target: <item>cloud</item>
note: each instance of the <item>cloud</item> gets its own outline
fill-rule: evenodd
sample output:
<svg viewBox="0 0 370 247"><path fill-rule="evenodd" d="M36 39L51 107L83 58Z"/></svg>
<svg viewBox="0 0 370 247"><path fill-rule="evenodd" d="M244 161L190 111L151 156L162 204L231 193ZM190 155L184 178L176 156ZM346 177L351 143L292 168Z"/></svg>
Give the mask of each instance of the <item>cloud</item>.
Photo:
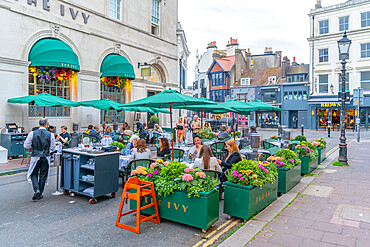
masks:
<svg viewBox="0 0 370 247"><path fill-rule="evenodd" d="M256 1L246 0L179 0L179 19L187 37L188 44L191 54L188 60L188 85L191 85L194 78L195 52L198 48L200 55L206 50L207 43L211 41L217 41L218 49L225 49L228 40L232 37L238 39L240 48L251 48L252 54L258 54L263 53L265 47L271 47L275 50L280 50L291 58L296 55L298 62L309 63L309 45L307 41L310 29L310 21L308 16L310 9L314 8L316 0L260 0ZM322 0L324 6L345 2L345 0Z"/></svg>

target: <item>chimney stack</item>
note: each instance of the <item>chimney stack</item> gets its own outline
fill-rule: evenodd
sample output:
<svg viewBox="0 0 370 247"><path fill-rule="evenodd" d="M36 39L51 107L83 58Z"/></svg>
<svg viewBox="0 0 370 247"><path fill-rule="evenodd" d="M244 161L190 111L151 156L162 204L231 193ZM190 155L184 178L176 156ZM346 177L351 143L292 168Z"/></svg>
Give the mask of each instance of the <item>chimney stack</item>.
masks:
<svg viewBox="0 0 370 247"><path fill-rule="evenodd" d="M218 47L216 45L216 41L211 41L213 42L209 42L207 46L207 49L210 48Z"/></svg>
<svg viewBox="0 0 370 247"><path fill-rule="evenodd" d="M317 2L315 6L316 10L317 9L322 7L321 2L321 0L317 0Z"/></svg>

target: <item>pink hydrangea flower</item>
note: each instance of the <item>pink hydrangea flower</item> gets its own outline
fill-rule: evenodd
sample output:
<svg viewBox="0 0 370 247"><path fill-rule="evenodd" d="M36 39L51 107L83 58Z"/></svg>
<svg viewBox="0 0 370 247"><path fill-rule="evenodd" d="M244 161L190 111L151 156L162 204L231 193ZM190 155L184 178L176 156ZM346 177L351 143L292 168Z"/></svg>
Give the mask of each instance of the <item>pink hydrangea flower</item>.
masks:
<svg viewBox="0 0 370 247"><path fill-rule="evenodd" d="M194 169L192 168L186 168L185 167L184 172L188 173L189 172L194 172Z"/></svg>
<svg viewBox="0 0 370 247"><path fill-rule="evenodd" d="M154 169L153 168L157 165L156 161L154 164L153 162L150 166L150 168Z"/></svg>
<svg viewBox="0 0 370 247"><path fill-rule="evenodd" d="M156 170L154 171L154 175L156 175L160 172L157 170Z"/></svg>
<svg viewBox="0 0 370 247"><path fill-rule="evenodd" d="M190 174L185 174L182 176L182 180L184 181L187 181L188 182L193 180L193 176Z"/></svg>
<svg viewBox="0 0 370 247"><path fill-rule="evenodd" d="M294 163L296 161L293 159L289 159L290 162Z"/></svg>
<svg viewBox="0 0 370 247"><path fill-rule="evenodd" d="M147 173L147 176L151 178L153 175L151 173Z"/></svg>
<svg viewBox="0 0 370 247"><path fill-rule="evenodd" d="M201 178L205 178L206 176L207 175L203 172L197 172L196 171L195 176L197 176Z"/></svg>
<svg viewBox="0 0 370 247"><path fill-rule="evenodd" d="M168 166L166 165L170 164L170 161L166 161L162 163L164 164L162 165Z"/></svg>
<svg viewBox="0 0 370 247"><path fill-rule="evenodd" d="M239 177L241 178L239 179L243 181L244 178L243 177Z"/></svg>

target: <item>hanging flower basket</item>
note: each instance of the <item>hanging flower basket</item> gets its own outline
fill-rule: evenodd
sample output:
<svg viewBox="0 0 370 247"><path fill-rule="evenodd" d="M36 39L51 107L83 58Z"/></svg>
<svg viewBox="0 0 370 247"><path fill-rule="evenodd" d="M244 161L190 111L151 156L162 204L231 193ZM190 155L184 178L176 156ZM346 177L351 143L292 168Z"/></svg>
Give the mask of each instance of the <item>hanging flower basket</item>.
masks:
<svg viewBox="0 0 370 247"><path fill-rule="evenodd" d="M69 80L74 77L76 72L72 69L68 68L56 67L38 66L40 67L29 67L29 73L33 75L33 76L37 76L45 79L49 81L49 80L53 79L62 81L67 80Z"/></svg>
<svg viewBox="0 0 370 247"><path fill-rule="evenodd" d="M129 84L129 79L121 77L102 77L101 80L101 84L107 86L111 86L119 88L123 88L124 87L128 84Z"/></svg>

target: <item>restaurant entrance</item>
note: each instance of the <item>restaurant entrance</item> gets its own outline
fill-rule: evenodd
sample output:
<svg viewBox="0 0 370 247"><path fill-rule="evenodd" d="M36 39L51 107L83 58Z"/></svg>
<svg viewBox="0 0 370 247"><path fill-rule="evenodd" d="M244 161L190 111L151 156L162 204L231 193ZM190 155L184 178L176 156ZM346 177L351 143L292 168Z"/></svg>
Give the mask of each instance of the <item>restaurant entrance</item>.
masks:
<svg viewBox="0 0 370 247"><path fill-rule="evenodd" d="M326 129L330 120L331 124L331 127L334 131L335 129L339 130L340 128L340 113L341 109L337 108L332 109L318 108L316 113L317 119L317 128L320 129ZM354 109L346 109L345 120L347 130L348 129L353 129L354 127L355 111Z"/></svg>

